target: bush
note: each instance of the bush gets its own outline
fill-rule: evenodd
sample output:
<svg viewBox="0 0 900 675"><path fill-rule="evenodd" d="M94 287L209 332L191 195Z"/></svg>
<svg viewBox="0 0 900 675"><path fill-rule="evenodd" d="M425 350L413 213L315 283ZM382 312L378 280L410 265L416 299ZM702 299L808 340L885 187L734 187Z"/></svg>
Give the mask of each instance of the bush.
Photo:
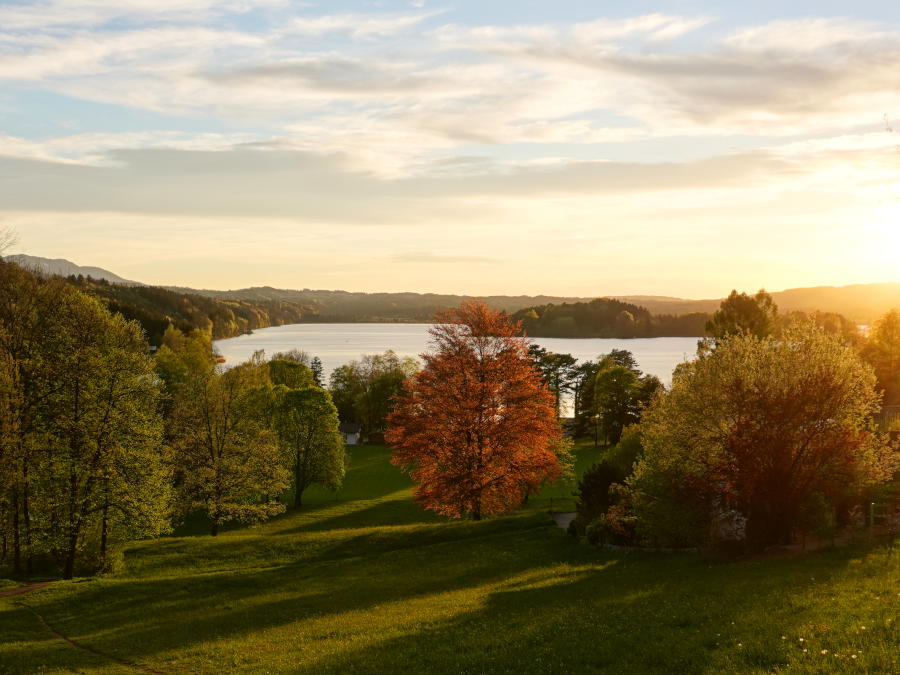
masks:
<svg viewBox="0 0 900 675"><path fill-rule="evenodd" d="M576 507L579 517L589 523L606 512L611 503L609 496L609 489L612 484L622 481L624 477L622 471L608 460L604 459L588 468L583 475L578 484L576 495L578 499Z"/></svg>

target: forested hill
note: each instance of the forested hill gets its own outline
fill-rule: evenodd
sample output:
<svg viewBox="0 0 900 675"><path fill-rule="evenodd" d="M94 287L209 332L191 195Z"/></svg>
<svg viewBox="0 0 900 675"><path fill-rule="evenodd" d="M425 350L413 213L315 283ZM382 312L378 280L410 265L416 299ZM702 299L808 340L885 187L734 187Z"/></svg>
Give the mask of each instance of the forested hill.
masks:
<svg viewBox="0 0 900 675"><path fill-rule="evenodd" d="M679 315L653 315L645 308L629 303L607 298L600 298L586 302L550 304L523 309L514 314L514 318L522 321L525 332L531 337L625 338L674 336L701 337L705 335L705 325L711 314L699 312Z"/></svg>
<svg viewBox="0 0 900 675"><path fill-rule="evenodd" d="M257 303L281 301L295 303L309 308L310 312L303 317L304 322L340 323L365 322L430 322L436 312L456 307L465 300L474 300L483 302L492 308L514 313L521 309L543 304L587 301L591 298L540 296L471 296L425 293L369 293L334 290L293 290L259 287L227 291L185 289L177 287L167 287L174 291L195 293L222 300L239 300Z"/></svg>
<svg viewBox="0 0 900 675"><path fill-rule="evenodd" d="M158 345L166 328L171 324L184 331L200 329L211 333L214 339L233 337L258 328L301 322L309 309L293 302L275 300L254 302L242 300L221 300L196 294L176 292L162 288L149 286L127 286L81 276L71 276L67 280L82 290L101 298L110 309L139 322L146 332L150 344Z"/></svg>

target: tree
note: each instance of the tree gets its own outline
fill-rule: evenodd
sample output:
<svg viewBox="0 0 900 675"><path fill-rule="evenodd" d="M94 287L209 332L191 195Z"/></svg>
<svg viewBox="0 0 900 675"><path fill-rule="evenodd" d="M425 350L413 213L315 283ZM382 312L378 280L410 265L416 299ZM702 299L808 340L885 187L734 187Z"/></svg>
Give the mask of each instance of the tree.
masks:
<svg viewBox="0 0 900 675"><path fill-rule="evenodd" d="M727 299L721 303L720 308L706 325L706 330L716 343L732 335L752 335L759 338L769 337L776 331L778 310L770 295L763 290L758 291L754 297L733 290Z"/></svg>
<svg viewBox="0 0 900 675"><path fill-rule="evenodd" d="M618 444L625 428L640 421L643 410L653 397L662 387L662 383L654 376L641 374L631 353L624 350L614 350L610 354L600 359L593 388L594 398L594 411L607 442L613 445Z"/></svg>
<svg viewBox="0 0 900 675"><path fill-rule="evenodd" d="M633 491L639 534L662 545L693 545L710 541L726 523L739 524L750 549L789 542L801 519L801 508L818 492L836 509L866 485L888 479L895 461L892 451L871 430L871 413L879 406L872 372L836 335L829 335L813 325L795 326L778 339L745 334L724 339L711 354L678 368L669 394L655 399L641 424L644 453L629 484Z"/></svg>
<svg viewBox="0 0 900 675"><path fill-rule="evenodd" d="M97 300L73 291L61 309L58 319L65 328L54 339L54 384L43 400L41 420L41 451L37 457L44 495L39 512L32 515L39 534L62 568L64 579L73 577L77 555L87 546L89 529L96 526L101 560L106 556L110 537L123 530L132 536L155 536L168 529L170 502L169 472L162 455L162 422L157 408L160 393L139 325L107 311Z"/></svg>
<svg viewBox="0 0 900 675"><path fill-rule="evenodd" d="M409 473L418 484L414 496L425 507L453 517L468 515L475 519L517 508L528 495L535 493L545 481L553 481L563 472L555 448L562 443L562 434L555 412L553 394L543 386L528 354L527 341L518 337L520 326L503 313L492 311L482 303L469 302L435 317L437 324L430 329L431 351L424 355L425 367L408 380L389 419L388 441L394 448L392 462Z"/></svg>
<svg viewBox="0 0 900 675"><path fill-rule="evenodd" d="M318 357L314 357L311 361L310 366L316 386L320 387L324 387L324 371L322 362Z"/></svg>
<svg viewBox="0 0 900 675"><path fill-rule="evenodd" d="M887 313L876 321L862 348L862 353L865 359L874 369L879 388L884 392L883 401L884 405L900 405L900 310L895 309Z"/></svg>
<svg viewBox="0 0 900 675"><path fill-rule="evenodd" d="M267 363L270 380L273 385L282 385L291 389L295 389L310 386L314 386L315 382L313 372L310 367L301 362L281 359L273 359Z"/></svg>
<svg viewBox="0 0 900 675"><path fill-rule="evenodd" d="M393 399L401 391L402 383L418 370L418 362L412 358L402 358L390 350L378 355L367 355L338 368L331 375L330 390L342 421L358 422L362 428L362 436L367 439L377 438L383 434L387 427L387 418L393 406Z"/></svg>
<svg viewBox="0 0 900 675"><path fill-rule="evenodd" d="M257 392L270 384L267 365L258 359L221 372L210 356L201 358L206 343L205 336L197 335L188 339L182 350L176 351L164 346L159 351L157 361L173 403L170 418L170 434L174 447L175 469L185 508L204 510L210 521L211 535L216 536L223 523L231 520L258 522L283 511L285 506L276 499L288 486L288 473L283 464L276 437L267 427L265 417L259 406Z"/></svg>
<svg viewBox="0 0 900 675"><path fill-rule="evenodd" d="M541 373L543 381L554 395L556 402L557 416L561 414L562 397L573 390L578 373L577 366L577 360L569 354L560 354L549 351L535 344L531 344L528 348L528 353Z"/></svg>
<svg viewBox="0 0 900 675"><path fill-rule="evenodd" d="M12 540L14 570L29 569L35 554L51 554L57 561L65 577L70 579L83 555L102 565L111 542L135 537L156 535L167 529L170 502L168 472L164 461L158 405L159 391L141 329L58 278L40 278L12 264L0 263L0 472L3 488L0 498L0 530Z"/></svg>
<svg viewBox="0 0 900 675"><path fill-rule="evenodd" d="M332 490L340 487L346 468L346 452L342 437L338 430L339 424L337 411L328 392L319 387L308 386L292 389L278 385L271 392L273 408L273 426L293 478L294 506L298 509L302 503L302 494L310 485L317 483Z"/></svg>

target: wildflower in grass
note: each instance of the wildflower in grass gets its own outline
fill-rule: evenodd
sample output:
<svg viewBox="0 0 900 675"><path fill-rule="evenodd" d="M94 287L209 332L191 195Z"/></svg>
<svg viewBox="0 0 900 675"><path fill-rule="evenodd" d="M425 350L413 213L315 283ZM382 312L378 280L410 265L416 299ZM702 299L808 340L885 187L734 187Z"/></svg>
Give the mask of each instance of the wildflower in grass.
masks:
<svg viewBox="0 0 900 675"><path fill-rule="evenodd" d="M822 649L821 652L823 655L828 653L828 650L826 649Z"/></svg>

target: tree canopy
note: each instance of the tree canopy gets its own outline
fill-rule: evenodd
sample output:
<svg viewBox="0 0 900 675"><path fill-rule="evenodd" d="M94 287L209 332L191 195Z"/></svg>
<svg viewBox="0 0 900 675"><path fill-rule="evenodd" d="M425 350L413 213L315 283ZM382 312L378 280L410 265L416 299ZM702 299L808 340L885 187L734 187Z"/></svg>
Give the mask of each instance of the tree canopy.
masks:
<svg viewBox="0 0 900 675"><path fill-rule="evenodd" d="M475 519L516 508L527 495L535 493L544 482L555 480L563 471L557 452L564 442L556 414L554 395L544 386L528 354L526 342L517 336L521 327L504 314L477 303L465 303L457 309L436 315L437 324L430 329L431 349L424 357L424 368L409 379L389 420L388 440L394 449L393 463L408 471L416 482L415 497L425 507L453 517L467 515Z"/></svg>
<svg viewBox="0 0 900 675"><path fill-rule="evenodd" d="M793 326L781 338L760 337L747 331L721 340L713 353L678 368L669 395L657 398L645 414L641 427L645 453L630 481L640 536L669 546L706 542L728 528L739 529L752 549L788 542L801 523L803 508L814 500L822 500L834 509L844 508L863 486L889 478L895 462L894 454L872 430L871 413L879 407L873 372L837 337L813 325Z"/></svg>

